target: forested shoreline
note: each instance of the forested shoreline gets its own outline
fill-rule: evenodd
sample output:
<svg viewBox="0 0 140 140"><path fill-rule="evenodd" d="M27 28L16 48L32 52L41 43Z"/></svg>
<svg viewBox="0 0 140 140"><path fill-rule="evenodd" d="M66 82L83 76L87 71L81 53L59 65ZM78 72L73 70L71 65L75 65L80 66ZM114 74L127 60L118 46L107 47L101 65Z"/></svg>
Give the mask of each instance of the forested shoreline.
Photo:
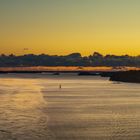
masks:
<svg viewBox="0 0 140 140"><path fill-rule="evenodd" d="M10 55L1 54L0 57L0 67L11 67L34 66L109 66L113 67L124 66L140 67L140 56L136 56L122 55L123 56L111 55L109 54L104 56L101 54L97 52L94 52L93 55L85 56L83 56L79 53L74 53L67 55L63 56L53 55L43 54L37 55L33 54L29 54L18 56L12 54Z"/></svg>

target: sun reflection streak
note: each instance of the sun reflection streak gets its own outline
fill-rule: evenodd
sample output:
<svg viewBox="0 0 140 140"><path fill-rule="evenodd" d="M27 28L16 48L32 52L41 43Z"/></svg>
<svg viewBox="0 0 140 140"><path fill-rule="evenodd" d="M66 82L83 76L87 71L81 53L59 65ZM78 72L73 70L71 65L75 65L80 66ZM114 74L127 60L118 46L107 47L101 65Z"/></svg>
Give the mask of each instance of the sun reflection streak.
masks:
<svg viewBox="0 0 140 140"><path fill-rule="evenodd" d="M28 79L19 79L13 78L15 79L9 78L10 79L7 78L0 81L0 88L4 90L0 92L1 99L0 110L0 116L1 114L0 123L0 130L6 129L7 130L11 133L13 137L17 137L21 139L29 139L31 138L35 140L40 140L38 139L46 140L42 138L51 138L50 133L47 125L48 121L48 116L42 112L43 108L47 107L45 100L44 100L41 91L40 93L41 88L38 83L37 80L33 79L34 80ZM36 135L39 131L41 133L37 135ZM33 132L31 131L34 130ZM0 134L1 136L1 131ZM10 134L9 137L11 136Z"/></svg>

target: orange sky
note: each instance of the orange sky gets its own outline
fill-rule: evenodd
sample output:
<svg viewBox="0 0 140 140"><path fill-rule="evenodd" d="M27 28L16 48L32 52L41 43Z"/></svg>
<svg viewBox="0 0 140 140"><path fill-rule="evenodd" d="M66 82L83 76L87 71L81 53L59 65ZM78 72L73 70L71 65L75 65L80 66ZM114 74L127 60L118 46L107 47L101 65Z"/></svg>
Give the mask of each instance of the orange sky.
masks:
<svg viewBox="0 0 140 140"><path fill-rule="evenodd" d="M136 0L119 0L115 1L111 0L69 0L30 0L19 1L19 0L8 0L4 1L0 1L0 21L0 53L4 53L8 54L13 53L19 55L19 54L32 53L38 54L42 53L63 55L68 54L74 52L79 52L83 55L87 55L91 54L95 51L105 54L113 54L122 55L120 54L139 55L140 53L140 17L139 19L140 11L140 1Z"/></svg>

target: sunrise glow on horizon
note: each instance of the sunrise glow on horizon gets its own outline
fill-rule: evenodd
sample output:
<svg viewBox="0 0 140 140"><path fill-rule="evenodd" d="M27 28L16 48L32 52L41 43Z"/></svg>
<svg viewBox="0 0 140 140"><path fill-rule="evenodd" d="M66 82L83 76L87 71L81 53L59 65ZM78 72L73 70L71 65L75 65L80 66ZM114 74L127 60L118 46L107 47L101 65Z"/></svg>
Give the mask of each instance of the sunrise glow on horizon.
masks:
<svg viewBox="0 0 140 140"><path fill-rule="evenodd" d="M140 55L140 1L138 0L72 0L9 0L0 0L0 53L9 54L13 53L17 55L26 54L30 53L39 54L43 53L53 55L62 55L69 54L74 52L78 52L84 55L89 55L96 51L102 53L103 55L108 54L112 54L121 55L125 54L132 55Z"/></svg>

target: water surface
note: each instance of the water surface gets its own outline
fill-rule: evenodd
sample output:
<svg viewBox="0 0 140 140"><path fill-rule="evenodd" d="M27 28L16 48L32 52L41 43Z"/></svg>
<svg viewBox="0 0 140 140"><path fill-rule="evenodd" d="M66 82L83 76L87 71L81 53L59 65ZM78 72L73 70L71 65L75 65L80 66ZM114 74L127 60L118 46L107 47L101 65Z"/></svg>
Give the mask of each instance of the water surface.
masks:
<svg viewBox="0 0 140 140"><path fill-rule="evenodd" d="M67 140L95 140L140 140L140 88L139 84L123 83L110 82L107 78L85 76L67 75L62 75L54 76L56 75L36 74L8 74L6 75L0 75L0 140ZM59 89L59 84L63 85L61 89Z"/></svg>

